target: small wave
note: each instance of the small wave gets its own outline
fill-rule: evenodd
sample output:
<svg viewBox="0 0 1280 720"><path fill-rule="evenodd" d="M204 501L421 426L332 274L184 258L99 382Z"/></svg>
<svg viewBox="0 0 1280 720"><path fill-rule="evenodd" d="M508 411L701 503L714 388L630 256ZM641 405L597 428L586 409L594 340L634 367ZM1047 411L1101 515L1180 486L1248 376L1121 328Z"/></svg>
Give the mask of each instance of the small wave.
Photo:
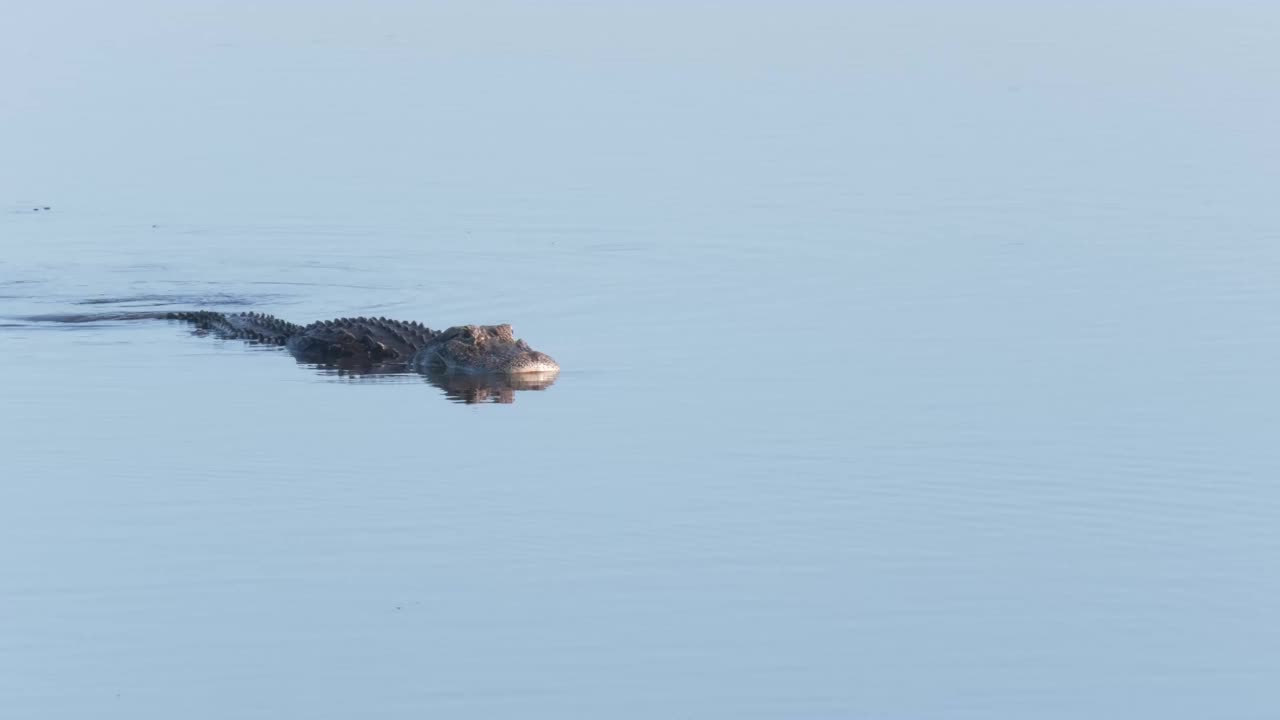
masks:
<svg viewBox="0 0 1280 720"><path fill-rule="evenodd" d="M254 297L221 293L212 294L148 294L125 296L113 296L83 299L75 301L75 305L116 305L136 307L151 307L169 305L220 306L248 306L258 304L269 298L260 296Z"/></svg>

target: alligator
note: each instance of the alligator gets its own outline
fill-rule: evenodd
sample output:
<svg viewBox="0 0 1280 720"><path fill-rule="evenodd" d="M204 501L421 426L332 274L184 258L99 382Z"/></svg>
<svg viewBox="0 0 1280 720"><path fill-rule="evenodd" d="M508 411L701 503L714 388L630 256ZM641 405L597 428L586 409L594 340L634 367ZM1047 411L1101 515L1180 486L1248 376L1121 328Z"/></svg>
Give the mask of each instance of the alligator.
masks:
<svg viewBox="0 0 1280 720"><path fill-rule="evenodd" d="M154 319L186 322L195 326L197 333L285 348L299 362L337 369L349 374L374 374L416 372L438 378L445 375L484 376L487 380L447 383L471 393L478 386L498 386L509 389L538 389L548 386L561 368L550 356L532 349L524 341L515 338L511 325L463 325L435 331L419 323L376 317L341 318L300 325L264 313L250 312L227 313L201 310L195 311L154 311L34 316L27 320L78 323L101 321Z"/></svg>

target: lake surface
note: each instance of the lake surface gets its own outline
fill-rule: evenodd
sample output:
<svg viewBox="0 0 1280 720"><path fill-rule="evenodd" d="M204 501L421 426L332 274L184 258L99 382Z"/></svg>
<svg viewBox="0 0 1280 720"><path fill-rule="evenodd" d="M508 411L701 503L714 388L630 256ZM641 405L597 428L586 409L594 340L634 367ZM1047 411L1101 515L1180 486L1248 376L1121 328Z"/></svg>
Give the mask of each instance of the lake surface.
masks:
<svg viewBox="0 0 1280 720"><path fill-rule="evenodd" d="M468 4L430 9L407 3L30 4L7 9L0 48L0 716L8 718L1271 718L1280 703L1280 282L1279 10L1269 4L902 4ZM419 376L350 377L299 365L282 351L205 337L163 321L65 325L24 322L30 314L193 308L270 312L296 322L369 314L446 325L505 322L564 368L550 389L514 392L508 404L465 404Z"/></svg>

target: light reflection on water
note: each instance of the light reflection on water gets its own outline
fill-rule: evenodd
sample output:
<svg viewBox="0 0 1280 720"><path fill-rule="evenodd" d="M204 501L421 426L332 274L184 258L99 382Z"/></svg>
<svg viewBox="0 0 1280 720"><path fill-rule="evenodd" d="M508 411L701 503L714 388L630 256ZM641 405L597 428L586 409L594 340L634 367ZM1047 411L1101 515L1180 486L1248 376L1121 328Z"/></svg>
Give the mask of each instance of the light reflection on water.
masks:
<svg viewBox="0 0 1280 720"><path fill-rule="evenodd" d="M517 391L537 391L549 389L557 380L558 374L527 373L518 375L496 375L432 372L421 374L397 370L383 370L365 371L334 365L300 363L323 376L339 378L345 381L359 383L393 383L398 384L426 382L442 390L449 399L462 404L482 404L486 403L509 404L515 402Z"/></svg>

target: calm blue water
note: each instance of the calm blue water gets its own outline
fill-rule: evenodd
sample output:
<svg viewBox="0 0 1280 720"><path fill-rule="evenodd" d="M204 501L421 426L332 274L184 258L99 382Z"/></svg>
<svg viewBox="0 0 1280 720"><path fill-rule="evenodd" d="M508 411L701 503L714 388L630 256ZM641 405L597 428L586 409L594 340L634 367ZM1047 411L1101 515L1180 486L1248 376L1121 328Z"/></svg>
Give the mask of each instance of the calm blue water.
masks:
<svg viewBox="0 0 1280 720"><path fill-rule="evenodd" d="M626 8L596 4L222 3L66 3L7 7L0 45L0 716L7 718L1081 718L1271 718L1280 704L1280 448L1280 204L1279 12L1270 4L1014 4L658 3ZM359 380L301 367L283 352L201 337L162 321L57 327L14 319L39 313L199 307L270 312L300 323L340 315L387 315L434 326L506 322L565 368L555 385L502 405L463 405L417 376Z"/></svg>

